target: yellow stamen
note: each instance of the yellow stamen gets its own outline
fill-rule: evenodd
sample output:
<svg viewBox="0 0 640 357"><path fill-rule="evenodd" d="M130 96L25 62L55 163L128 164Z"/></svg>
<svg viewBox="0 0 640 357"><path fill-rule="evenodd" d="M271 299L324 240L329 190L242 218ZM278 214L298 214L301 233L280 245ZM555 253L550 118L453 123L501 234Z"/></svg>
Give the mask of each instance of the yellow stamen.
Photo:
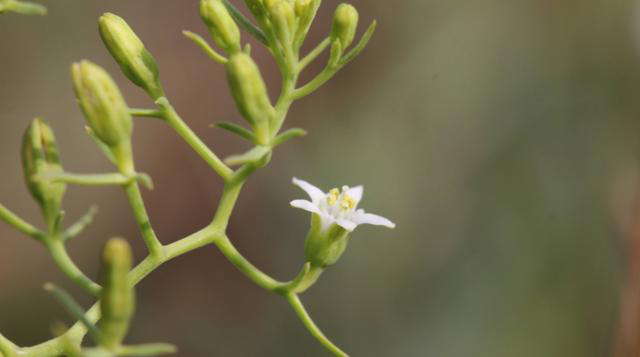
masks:
<svg viewBox="0 0 640 357"><path fill-rule="evenodd" d="M340 191L336 188L335 188L331 190L330 190L328 195L327 197L327 201L330 206L332 206L336 204L340 195Z"/></svg>
<svg viewBox="0 0 640 357"><path fill-rule="evenodd" d="M341 209L346 211L347 210L351 210L355 208L356 204L355 200L350 196L346 193L343 193L342 198L340 204Z"/></svg>

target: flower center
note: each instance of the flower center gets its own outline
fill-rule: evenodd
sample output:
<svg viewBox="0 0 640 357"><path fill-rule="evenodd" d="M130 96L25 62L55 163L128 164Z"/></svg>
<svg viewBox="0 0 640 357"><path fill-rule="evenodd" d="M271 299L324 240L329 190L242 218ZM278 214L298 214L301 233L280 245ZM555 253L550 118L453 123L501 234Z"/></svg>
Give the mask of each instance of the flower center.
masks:
<svg viewBox="0 0 640 357"><path fill-rule="evenodd" d="M326 197L329 207L336 209L340 212L347 212L352 210L356 208L356 203L355 199L348 195L347 191L349 188L345 186L342 190L342 192L336 188L330 190Z"/></svg>

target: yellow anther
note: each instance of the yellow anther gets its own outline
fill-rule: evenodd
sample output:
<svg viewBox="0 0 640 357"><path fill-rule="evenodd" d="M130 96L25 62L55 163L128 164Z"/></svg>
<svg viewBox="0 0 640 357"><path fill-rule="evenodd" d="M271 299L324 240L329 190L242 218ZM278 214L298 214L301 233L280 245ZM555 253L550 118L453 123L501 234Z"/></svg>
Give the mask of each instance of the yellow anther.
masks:
<svg viewBox="0 0 640 357"><path fill-rule="evenodd" d="M347 210L351 210L355 208L356 204L355 200L350 196L346 193L345 192L342 196L340 204L341 209L346 211Z"/></svg>
<svg viewBox="0 0 640 357"><path fill-rule="evenodd" d="M340 191L336 188L335 188L331 190L330 190L328 195L327 197L327 201L330 206L332 206L336 204L340 195Z"/></svg>

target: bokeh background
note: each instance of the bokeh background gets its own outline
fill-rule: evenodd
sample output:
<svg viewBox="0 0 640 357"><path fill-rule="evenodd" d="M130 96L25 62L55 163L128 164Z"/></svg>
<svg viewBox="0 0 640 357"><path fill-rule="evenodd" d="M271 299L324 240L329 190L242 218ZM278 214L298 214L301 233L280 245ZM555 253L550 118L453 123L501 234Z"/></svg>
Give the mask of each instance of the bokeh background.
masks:
<svg viewBox="0 0 640 357"><path fill-rule="evenodd" d="M294 276L303 260L302 249L309 216L288 206L288 201L305 195L289 183L294 175L327 189L344 184L365 184L364 208L396 221L395 231L371 227L358 228L346 255L303 298L316 321L334 341L355 356L520 356L639 356L640 250L640 2L633 0L496 0L474 1L426 0L354 0L363 22L377 18L380 29L363 55L315 94L296 104L286 125L306 128L311 135L279 148L271 165L250 179L231 224L230 235L240 251L267 272L283 280ZM98 39L96 20L103 11L114 12L126 18L158 60L168 95L181 114L211 147L223 156L246 149L246 144L209 125L220 120L240 120L228 92L222 67L212 62L179 33L183 28L206 34L197 14L197 0L80 1L62 0L46 2L51 14L45 17L0 16L0 201L29 220L39 222L38 211L24 187L18 158L21 134L31 118L42 115L56 128L66 169L77 172L107 172L113 169L83 132L83 118L74 102L68 73L71 62L87 58L109 68L132 106L150 106L149 100L122 75ZM180 346L179 356L324 356L328 355L308 334L285 302L253 285L212 248L204 248L164 265L138 287L138 312L129 342L166 341ZM161 121L136 120L135 145L138 168L154 177L156 190L144 193L154 226L163 242L173 241L208 224L220 192L220 180ZM49 280L69 288L86 307L93 302L61 276L42 247L0 223L0 331L22 346L49 339L52 321L72 321L40 287ZM134 243L138 260L144 253L126 201L118 188L70 188L65 201L69 223L93 204L100 205L100 216L87 232L69 244L72 255L86 272L95 276L100 248L108 236L125 236ZM329 31L331 15L338 1L325 0L309 42L319 42ZM258 45L253 51L275 96L280 81L273 62Z"/></svg>

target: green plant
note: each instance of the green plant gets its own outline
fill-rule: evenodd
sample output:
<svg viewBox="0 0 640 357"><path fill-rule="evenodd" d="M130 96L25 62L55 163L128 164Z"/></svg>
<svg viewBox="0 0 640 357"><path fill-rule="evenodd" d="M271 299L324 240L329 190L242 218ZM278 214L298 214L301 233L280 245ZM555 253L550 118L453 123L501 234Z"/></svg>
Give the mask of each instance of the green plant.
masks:
<svg viewBox="0 0 640 357"><path fill-rule="evenodd" d="M0 219L43 244L62 271L75 283L100 300L85 313L62 289L50 284L45 287L80 321L70 328L57 328L58 337L33 347L18 347L0 334L0 354L5 357L24 356L106 356L153 355L174 351L169 345L122 346L122 341L127 332L134 305L133 287L159 266L176 257L201 247L215 245L243 273L257 285L287 299L310 333L337 357L347 355L330 341L313 322L298 296L312 286L326 268L338 260L346 248L350 232L363 223L394 227L390 220L356 209L363 193L362 187L335 189L326 193L306 182L294 178L294 183L306 191L311 199L291 201L293 206L312 212L311 228L305 243L306 264L292 281L278 281L259 270L239 253L226 233L229 220L244 183L254 171L267 165L275 149L290 139L306 135L303 129L282 130L289 108L295 101L312 93L357 56L365 48L377 24L373 22L356 45L351 47L358 24L358 12L353 6L341 3L336 10L330 35L305 56L300 57L300 50L320 5L320 0L245 0L256 21L255 25L226 0L201 0L200 13L221 53L216 51L199 35L185 30L184 35L194 41L210 58L224 66L235 103L249 128L233 123L219 123L219 127L248 140L254 146L246 152L222 160L194 133L178 114L165 94L155 59L125 21L114 14L104 14L99 21L99 30L104 43L127 77L146 92L157 105L153 109L135 109L129 107L109 74L99 66L86 60L73 64L71 72L76 96L87 122L87 131L117 170L113 174L79 174L66 172L60 162L57 145L52 131L42 119L35 119L26 132L22 151L26 183L42 210L46 228L41 231L0 204ZM217 209L210 224L198 231L171 244L162 244L152 228L140 191L140 184L151 188L151 178L136 171L131 142L133 127L132 116L158 118L168 125L224 180L224 189ZM67 253L65 244L80 233L93 219L96 212L93 208L74 224L63 230L61 207L65 189L68 184L95 186L115 184L124 188L149 255L130 271L131 259L127 242L120 239L110 240L105 247L100 285L95 282L78 268ZM259 69L251 57L251 47L241 43L240 27L264 45L274 57L282 76L282 89L274 105L270 99ZM298 87L299 74L327 49L331 53L324 69L308 83ZM82 348L82 342L87 333L98 347Z"/></svg>

